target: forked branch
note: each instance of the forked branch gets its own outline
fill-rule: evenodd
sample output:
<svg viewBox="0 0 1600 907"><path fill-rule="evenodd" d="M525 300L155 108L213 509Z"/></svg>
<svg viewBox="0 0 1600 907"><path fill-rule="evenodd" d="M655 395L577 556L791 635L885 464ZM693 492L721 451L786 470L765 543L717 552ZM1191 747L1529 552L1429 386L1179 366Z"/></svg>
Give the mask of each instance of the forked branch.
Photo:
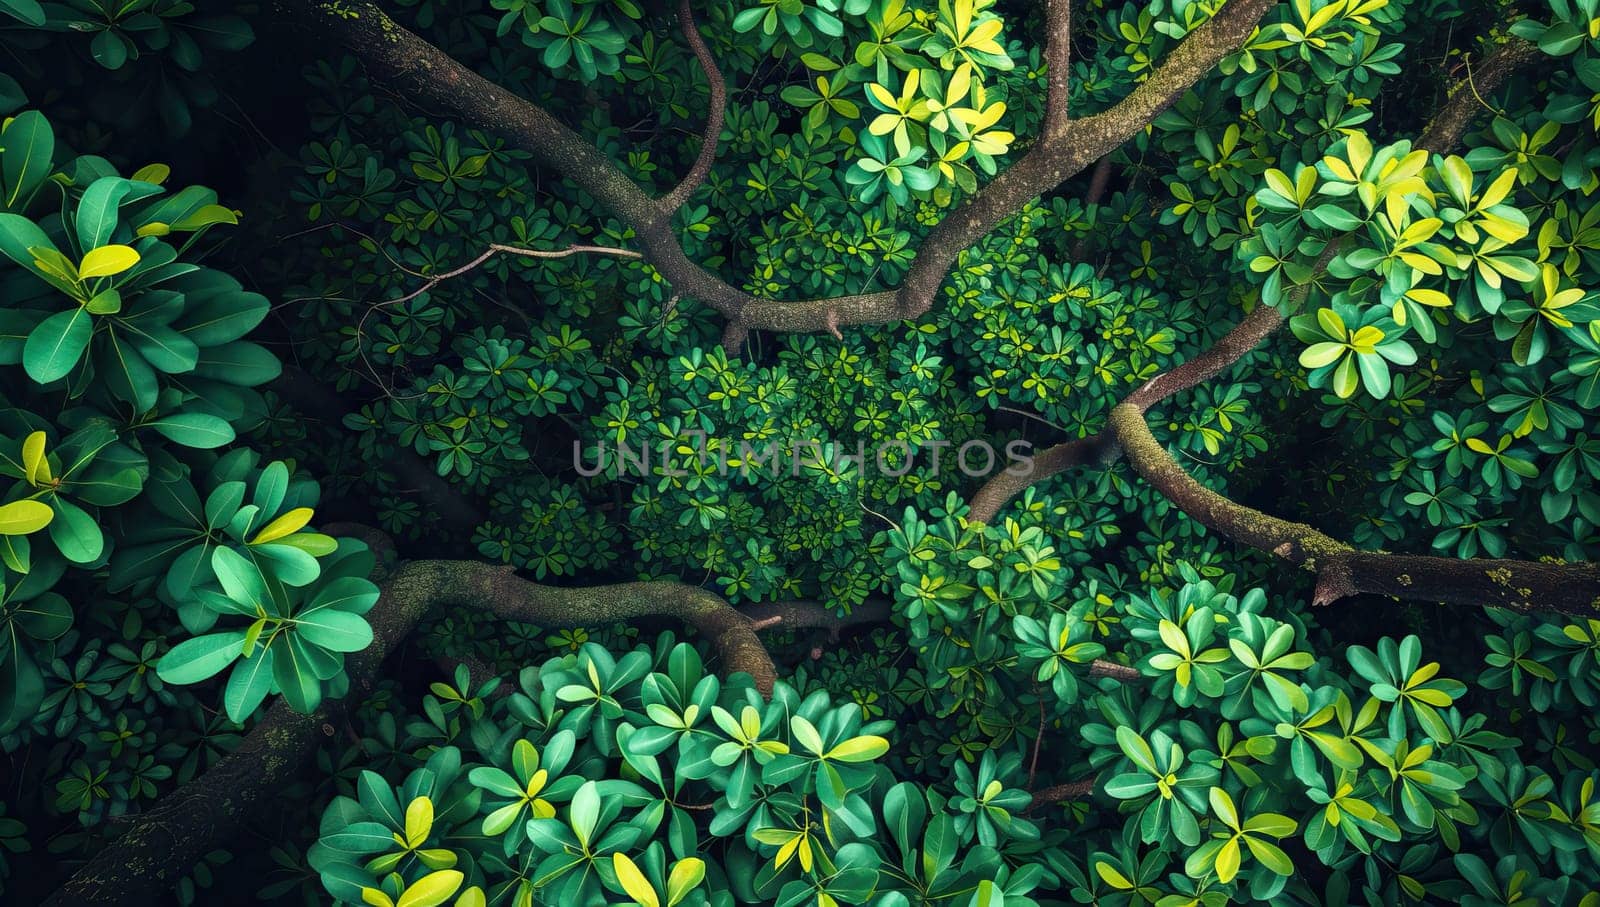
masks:
<svg viewBox="0 0 1600 907"><path fill-rule="evenodd" d="M1047 57L1058 64L1049 84L1051 113L1044 133L1028 152L939 223L922 242L899 289L801 301L779 301L759 298L722 280L688 257L671 224L682 187L662 199L652 198L592 144L539 107L480 76L392 20L368 0L278 0L284 10L355 53L373 75L399 86L420 103L444 110L469 125L502 135L531 154L535 162L567 177L633 229L645 258L679 294L709 304L729 320L724 343L738 346L748 331L831 332L853 325L886 323L918 317L932 306L940 286L959 254L1033 199L1054 188L1135 135L1247 39L1276 0L1231 0L1211 19L1186 36L1141 86L1107 111L1079 120L1065 121L1068 22L1066 0L1050 5Z"/></svg>

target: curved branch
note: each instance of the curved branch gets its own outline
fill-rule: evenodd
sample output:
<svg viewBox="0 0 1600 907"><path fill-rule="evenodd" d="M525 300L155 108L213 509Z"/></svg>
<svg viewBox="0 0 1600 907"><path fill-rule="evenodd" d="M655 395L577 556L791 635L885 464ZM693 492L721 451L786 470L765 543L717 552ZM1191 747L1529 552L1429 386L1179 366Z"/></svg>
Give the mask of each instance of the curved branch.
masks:
<svg viewBox="0 0 1600 907"><path fill-rule="evenodd" d="M1230 0L1214 17L1191 32L1136 90L1108 110L1047 132L1026 154L940 222L922 242L899 290L793 302L762 299L728 284L689 258L672 228L672 198L654 200L594 146L539 107L481 77L392 20L368 0L278 0L285 10L348 47L378 76L400 83L414 99L441 107L470 124L506 136L541 165L567 176L633 229L645 257L677 292L714 307L729 320L724 343L737 346L751 330L830 333L844 326L882 323L915 318L931 308L938 290L960 253L1034 198L1054 188L1137 133L1250 36L1259 20L1277 0ZM1049 57L1066 59L1059 42L1070 33L1063 15L1054 15ZM1060 97L1066 66L1057 69L1056 94Z"/></svg>
<svg viewBox="0 0 1600 907"><path fill-rule="evenodd" d="M1072 468L1104 460L1108 452L1105 433L1098 433L1090 436L1061 443L1045 449L1031 458L1029 471L1020 474L1005 469L990 478L971 498L967 519L971 522L992 523L1006 503L1037 482Z"/></svg>
<svg viewBox="0 0 1600 907"><path fill-rule="evenodd" d="M1548 610L1582 618L1600 617L1600 564L1535 562L1505 559L1460 559L1361 551L1310 526L1274 517L1233 501L1199 483L1181 467L1151 433L1141 410L1129 402L1113 409L1110 425L1135 471L1184 513L1233 541L1271 553L1318 575L1313 605L1325 605L1357 593L1375 593L1410 600L1462 605L1503 607L1521 611Z"/></svg>
<svg viewBox="0 0 1600 907"><path fill-rule="evenodd" d="M1158 374L1143 383L1125 398L1124 403L1142 412L1157 403L1214 377L1240 360L1285 322L1283 314L1270 306L1259 305L1213 345L1170 371ZM1071 468L1096 462L1110 462L1121 454L1118 434L1109 428L1088 437L1069 441L1048 448L1033 458L1031 471L1020 475L1002 472L993 477L979 489L969 504L969 521L991 523L1004 505L1031 485ZM1303 285L1294 291L1285 305L1289 308L1298 307L1310 285ZM1319 270L1331 256L1335 245L1331 244L1315 267Z"/></svg>
<svg viewBox="0 0 1600 907"><path fill-rule="evenodd" d="M348 708L375 689L382 660L401 643L431 602L430 590L420 583L423 577L403 568L386 582L382 598L367 616L375 635L371 647L347 657L346 670L352 693L341 700L328 700L312 715L297 714L279 697L234 751L192 781L171 792L135 818L127 831L94 856L45 902L43 907L84 907L152 903L181 879L216 843L237 833L258 807L289 785L323 740L332 736Z"/></svg>
<svg viewBox="0 0 1600 907"><path fill-rule="evenodd" d="M1179 98L1224 57L1246 41L1276 0L1231 0L1214 17L1190 33L1134 92L1105 112L1065 123L1056 131L1048 132L1021 158L960 205L931 230L918 249L900 288L895 292L799 302L752 300L731 311L723 311L742 328L795 332L826 330L831 316L835 327L915 319L932 307L939 287L960 254L1033 199L1050 191L1133 136ZM1070 39L1070 29L1053 10L1051 40ZM1065 59L1065 50L1047 45L1047 57Z"/></svg>
<svg viewBox="0 0 1600 907"><path fill-rule="evenodd" d="M732 608L720 595L700 587L671 581L648 581L584 587L557 587L532 583L508 569L471 561L418 561L406 568L433 571L438 580L435 604L480 608L503 618L554 627L595 626L641 617L666 616L678 618L695 627L720 655L729 673L745 672L752 676L763 695L770 694L777 673L749 618Z"/></svg>
<svg viewBox="0 0 1600 907"><path fill-rule="evenodd" d="M1466 78L1454 83L1448 91L1447 99L1430 120L1419 138L1417 146L1443 152L1458 143L1467 126L1475 115L1488 107L1482 96L1496 90L1513 74L1522 67L1540 58L1541 53L1536 45L1520 38L1512 37L1489 54L1475 70L1469 62Z"/></svg>
<svg viewBox="0 0 1600 907"><path fill-rule="evenodd" d="M660 200L661 205L668 210L676 212L705 181L714 162L726 112L727 94L725 81L709 48L700 33L692 11L690 0L679 0L679 20L685 39L698 61L709 83L710 96L706 123L701 147L695 162L678 186Z"/></svg>
<svg viewBox="0 0 1600 907"><path fill-rule="evenodd" d="M1175 394L1215 377L1279 329L1303 300L1310 286L1295 290L1283 312L1264 305L1252 311L1213 346L1168 372L1154 376L1130 394L1125 401L1144 411ZM1106 461L1118 455L1117 439L1104 432L1051 446L1034 458L1032 471L1021 476L1004 472L993 477L971 498L969 520L991 523L1006 503L1031 485L1077 466ZM1536 46L1514 38L1492 55L1476 73L1455 87L1450 100L1429 124L1415 146L1442 154L1454 149L1477 106L1479 93L1493 91L1520 68L1538 58ZM1320 273L1337 250L1337 242L1331 243L1313 267L1313 274ZM1100 183L1098 166L1095 183Z"/></svg>
<svg viewBox="0 0 1600 907"><path fill-rule="evenodd" d="M316 30L318 39L331 39L352 51L375 79L391 82L417 103L437 107L468 124L509 138L539 165L568 177L621 219L639 229L666 221L662 207L600 150L538 106L489 81L397 23L369 0L276 0L283 12Z"/></svg>
<svg viewBox="0 0 1600 907"><path fill-rule="evenodd" d="M642 259L642 254L631 250L601 245L573 244L561 249L542 250L491 242L483 252L464 264L429 277L421 286L402 295L376 304L374 308L388 307L402 304L430 291L442 283L472 272L497 256L501 254L534 259L560 259L582 254L608 255L626 259Z"/></svg>

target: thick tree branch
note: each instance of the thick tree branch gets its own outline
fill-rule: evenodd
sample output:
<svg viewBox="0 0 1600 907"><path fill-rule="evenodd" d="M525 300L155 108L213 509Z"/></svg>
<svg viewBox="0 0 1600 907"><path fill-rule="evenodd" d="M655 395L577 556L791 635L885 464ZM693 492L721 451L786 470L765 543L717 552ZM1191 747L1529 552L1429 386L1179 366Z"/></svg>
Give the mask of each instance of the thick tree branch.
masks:
<svg viewBox="0 0 1600 907"><path fill-rule="evenodd" d="M1236 363L1284 324L1285 313L1262 303L1244 317L1238 324L1209 348L1169 371L1153 376L1123 401L1143 411L1181 391L1191 389L1211 379ZM1296 288L1285 308L1293 310L1303 302L1309 285ZM1314 267L1319 272L1332 256L1332 244L1328 252Z"/></svg>
<svg viewBox="0 0 1600 907"><path fill-rule="evenodd" d="M1006 469L994 475L974 494L969 503L968 521L992 524L1004 505L1033 484L1072 468L1100 461L1110 452L1103 432L1089 436L1054 445L1033 456L1030 470L1025 473L1014 473Z"/></svg>
<svg viewBox="0 0 1600 907"><path fill-rule="evenodd" d="M501 567L473 561L428 560L406 563L385 579L381 599L367 616L374 630L374 644L346 658L351 695L326 702L312 715L297 714L279 698L235 750L199 777L170 793L131 821L130 828L82 867L45 903L45 907L94 907L153 903L195 865L206 852L241 829L259 807L294 779L322 740L335 734L347 711L376 689L382 663L430 609L452 605L483 609L501 617L553 627L603 624L646 616L670 616L684 620L705 635L720 656L725 673L749 672L764 695L771 692L776 672L750 621L713 592L676 582L640 582L582 588L558 588L530 582Z"/></svg>
<svg viewBox="0 0 1600 907"><path fill-rule="evenodd" d="M1091 662L1088 674L1091 679L1112 678L1124 683L1130 683L1142 680L1143 676L1137 667L1103 659L1096 659Z"/></svg>
<svg viewBox="0 0 1600 907"><path fill-rule="evenodd" d="M1049 191L1134 135L1246 40L1276 0L1230 0L1217 15L1190 33L1137 89L1111 109L1046 133L1025 155L939 223L923 241L899 290L793 302L762 299L728 284L689 258L670 225L675 208L665 200L652 199L596 148L539 107L484 79L390 19L368 0L278 0L286 11L310 23L319 33L350 48L378 78L394 82L417 100L446 110L471 125L501 134L532 155L535 162L571 179L634 230L645 257L677 292L714 307L729 320L724 343L737 346L750 331L815 332L916 318L932 306L940 286L959 254L1035 197ZM1064 15L1053 15L1052 44L1071 33ZM1066 51L1058 45L1047 49L1049 57L1065 59ZM1056 69L1058 101L1067 66Z"/></svg>
<svg viewBox="0 0 1600 907"><path fill-rule="evenodd" d="M1428 123L1418 140L1417 146L1443 153L1457 144L1473 117L1482 112L1491 111L1483 97L1497 90L1512 75L1524 66L1540 58L1541 53L1536 45L1520 38L1512 37L1493 51L1477 66L1467 63L1467 77L1451 85L1446 100Z"/></svg>
<svg viewBox="0 0 1600 907"><path fill-rule="evenodd" d="M808 600L798 600L756 603L741 607L739 612L761 629L788 630L817 629L826 630L831 639L836 639L843 630L855 626L890 623L892 615L892 603L882 599L873 599L854 607L849 614L840 616L823 604Z"/></svg>
<svg viewBox="0 0 1600 907"><path fill-rule="evenodd" d="M1310 284L1293 290L1283 312L1262 304L1208 349L1170 371L1154 376L1131 393L1123 402L1141 413L1179 392L1190 389L1220 374L1273 334L1304 301ZM991 523L1006 503L1034 483L1074 467L1109 460L1120 454L1120 436L1110 428L1094 435L1057 444L1034 457L1033 469L1024 476L1003 472L990 479L971 499L969 520ZM1537 47L1514 38L1492 55L1478 71L1456 87L1447 105L1432 120L1415 146L1446 154L1460 141L1463 131L1480 104L1478 94L1495 90L1521 67L1538 58ZM1362 581L1373 587L1386 581L1384 570L1371 570L1364 557L1359 558L1368 569ZM1312 269L1319 275L1338 248L1337 240L1329 245ZM1332 572L1324 591L1330 595L1344 586ZM1388 578L1404 589L1397 577ZM1533 588L1522 584L1515 589Z"/></svg>
<svg viewBox="0 0 1600 907"><path fill-rule="evenodd" d="M825 327L916 319L933 305L938 289L960 254L1033 199L1049 191L1116 148L1169 107L1225 56L1244 42L1276 0L1231 0L1215 17L1193 31L1133 93L1104 113L1066 123L1058 132L1047 132L1027 153L936 225L920 246L898 292L803 302L755 300L729 312L731 338L753 329L793 332L818 331ZM1047 55L1057 57L1055 49L1047 48Z"/></svg>
<svg viewBox="0 0 1600 907"><path fill-rule="evenodd" d="M1403 599L1459 605L1504 607L1521 611L1546 610L1583 618L1600 617L1600 565L1589 563L1570 564L1497 559L1460 559L1360 551L1309 526L1274 517L1233 501L1199 483L1180 466L1150 432L1143 411L1130 402L1114 408L1110 425L1135 471L1188 516L1233 541L1268 552L1318 575L1313 605L1325 605L1357 593L1381 594Z"/></svg>
<svg viewBox="0 0 1600 907"><path fill-rule="evenodd" d="M678 210L705 181L714 162L726 112L727 94L725 81L711 51L700 33L693 14L690 0L680 0L679 9L680 26L709 83L710 95L706 124L701 147L695 162L679 184L666 196L661 199L661 205L670 211Z"/></svg>

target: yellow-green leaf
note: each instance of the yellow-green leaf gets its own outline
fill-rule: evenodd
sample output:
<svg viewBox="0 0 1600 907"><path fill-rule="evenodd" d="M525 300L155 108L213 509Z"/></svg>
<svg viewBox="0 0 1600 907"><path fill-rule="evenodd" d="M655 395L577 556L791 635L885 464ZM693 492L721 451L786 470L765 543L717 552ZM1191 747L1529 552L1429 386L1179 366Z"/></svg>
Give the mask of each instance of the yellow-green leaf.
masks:
<svg viewBox="0 0 1600 907"><path fill-rule="evenodd" d="M45 452L46 438L44 431L34 431L24 441L22 447L22 455L25 479L35 488L54 482Z"/></svg>
<svg viewBox="0 0 1600 907"><path fill-rule="evenodd" d="M634 902L642 907L660 907L660 901L652 885L633 861L624 853L618 852L613 854L613 868L624 891Z"/></svg>
<svg viewBox="0 0 1600 907"><path fill-rule="evenodd" d="M1237 839L1229 839L1218 852L1215 867L1219 881L1225 884L1231 882L1238 872L1241 861L1241 853Z"/></svg>
<svg viewBox="0 0 1600 907"><path fill-rule="evenodd" d="M127 245L113 244L93 249L86 254L78 267L78 278L85 279L107 277L122 273L135 266L140 260L139 253Z"/></svg>
<svg viewBox="0 0 1600 907"><path fill-rule="evenodd" d="M48 505L34 500L20 500L0 506L0 536L16 536L27 535L45 528L53 520L54 512Z"/></svg>
<svg viewBox="0 0 1600 907"><path fill-rule="evenodd" d="M416 848L427 838L432 826L434 815L431 799L427 797L418 797L408 805L405 818L405 835L408 847Z"/></svg>
<svg viewBox="0 0 1600 907"><path fill-rule="evenodd" d="M170 175L171 171L168 165L161 163L152 163L141 168L132 175L131 179L158 185L163 184Z"/></svg>
<svg viewBox="0 0 1600 907"><path fill-rule="evenodd" d="M1109 863L1102 861L1096 861L1095 866L1096 872L1102 880L1114 888L1121 890L1128 890L1135 887L1132 882L1128 879Z"/></svg>
<svg viewBox="0 0 1600 907"><path fill-rule="evenodd" d="M247 631L241 646L241 657L248 658L252 655L261 634L264 630L266 623L266 618L260 618L251 624Z"/></svg>
<svg viewBox="0 0 1600 907"><path fill-rule="evenodd" d="M254 545L265 544L294 534L307 525L314 514L313 508L302 507L291 510L275 519L261 529L248 544Z"/></svg>
<svg viewBox="0 0 1600 907"><path fill-rule="evenodd" d="M873 735L864 735L855 737L841 742L826 754L826 759L850 763L870 761L884 755L889 749L889 741L884 737Z"/></svg>
<svg viewBox="0 0 1600 907"><path fill-rule="evenodd" d="M705 877L705 862L698 857L688 857L677 862L670 872L667 886L668 900L668 907L674 907L686 897Z"/></svg>
<svg viewBox="0 0 1600 907"><path fill-rule="evenodd" d="M437 907L451 897L464 881L464 874L458 870L448 869L430 873L407 888L399 898L396 907ZM428 802L426 798L420 798L420 802Z"/></svg>

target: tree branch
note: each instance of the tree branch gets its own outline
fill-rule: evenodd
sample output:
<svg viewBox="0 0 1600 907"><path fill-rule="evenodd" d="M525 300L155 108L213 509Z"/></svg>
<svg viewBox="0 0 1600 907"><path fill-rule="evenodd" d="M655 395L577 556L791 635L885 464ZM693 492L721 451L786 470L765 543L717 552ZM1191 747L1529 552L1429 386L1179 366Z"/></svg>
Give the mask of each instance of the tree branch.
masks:
<svg viewBox="0 0 1600 907"><path fill-rule="evenodd" d="M1357 592L1373 592L1411 599L1440 595L1437 601L1473 601L1517 609L1546 608L1584 616L1600 608L1600 594L1584 585L1593 582L1595 566L1480 559L1474 561L1360 552L1313 529L1248 510L1203 487L1179 467L1153 439L1143 418L1146 410L1172 396L1217 376L1274 333L1302 303L1311 283L1294 289L1282 311L1261 304L1211 347L1186 362L1143 383L1112 412L1113 423L1096 435L1057 444L1035 457L1032 471L1022 476L1001 472L980 488L971 500L968 520L989 524L1012 498L1033 484L1073 467L1120 456L1130 438L1145 445L1135 469L1150 470L1156 486L1186 512L1232 539L1288 557L1298 565L1315 556L1312 548L1326 549L1313 604L1326 604ZM1415 145L1444 154L1455 146L1479 104L1479 93L1494 91L1517 70L1539 57L1536 46L1516 38L1492 54L1477 73L1459 84ZM1337 250L1338 240L1329 244L1312 268L1319 275ZM1419 578L1425 579L1426 593L1418 585Z"/></svg>
<svg viewBox="0 0 1600 907"><path fill-rule="evenodd" d="M568 177L633 229L645 257L678 293L714 307L730 321L723 342L737 346L751 330L816 332L916 318L930 308L945 277L960 253L1034 198L1049 191L1134 135L1248 38L1275 0L1231 0L1213 18L1190 33L1137 89L1111 109L1046 133L1025 155L941 221L922 242L899 290L790 302L758 298L723 281L689 258L672 228L672 199L652 199L598 149L538 107L481 77L393 21L368 0L343 0L337 5L317 0L278 0L283 9L352 50L377 76L399 84L415 99L444 108L471 125L504 135L540 164ZM1060 41L1071 33L1064 15L1054 15L1049 58L1066 60ZM1066 66L1056 71L1058 101Z"/></svg>
<svg viewBox="0 0 1600 907"><path fill-rule="evenodd" d="M973 496L969 504L968 521L992 524L1005 504L1033 484L1072 468L1104 460L1110 452L1103 432L1090 436L1061 443L1045 449L1031 458L1031 469L1025 473L1014 473L1006 469L992 476Z"/></svg>
<svg viewBox="0 0 1600 907"><path fill-rule="evenodd" d="M705 181L715 159L725 116L727 97L726 84L712 53L700 33L693 14L690 0L680 0L679 9L680 24L686 40L697 59L709 83L710 95L707 118L701 147L695 162L678 186L661 199L661 205L669 211L677 211Z"/></svg>
<svg viewBox="0 0 1600 907"><path fill-rule="evenodd" d="M483 252L466 263L455 268L431 276L419 287L403 295L376 304L374 308L393 306L405 303L433 289L442 283L464 275L480 267L496 256L503 255L536 259L560 259L582 254L597 254L637 260L643 257L640 252L600 245L573 244L561 249L542 250L491 242Z"/></svg>
<svg viewBox="0 0 1600 907"><path fill-rule="evenodd" d="M1033 794L1032 799L1024 814L1032 812L1041 806L1088 798L1093 794L1096 783L1095 778L1086 778L1045 788Z"/></svg>
<svg viewBox="0 0 1600 907"><path fill-rule="evenodd" d="M1070 118L1069 103L1070 84L1071 0L1046 0L1045 9L1047 35L1044 61L1047 67L1047 92L1044 114L1043 134L1047 137L1053 137L1065 132Z"/></svg>
<svg viewBox="0 0 1600 907"><path fill-rule="evenodd" d="M1443 152L1455 146L1474 116L1488 107L1483 95L1495 92L1515 71L1543 56L1537 46L1520 38L1512 37L1489 54L1475 70L1469 61L1466 78L1454 83L1448 91L1447 99L1428 123L1418 140L1417 146Z"/></svg>
<svg viewBox="0 0 1600 907"><path fill-rule="evenodd" d="M1521 611L1548 610L1582 618L1600 617L1600 565L1589 563L1572 564L1498 559L1460 559L1360 551L1309 526L1274 517L1233 501L1199 483L1180 466L1150 432L1142 410L1130 402L1113 409L1110 425L1134 471L1188 516L1233 541L1271 553L1318 575L1313 605L1325 605L1357 593L1375 593L1410 600L1462 605L1503 607Z"/></svg>
<svg viewBox="0 0 1600 907"><path fill-rule="evenodd" d="M1219 374L1245 356L1284 322L1284 315L1270 306L1260 305L1213 345L1170 371L1158 374L1137 387L1124 401L1141 412L1175 394L1193 387ZM1019 475L1003 471L993 477L979 489L970 502L968 520L986 523L992 522L1004 505L1032 484L1074 467L1095 462L1110 462L1121 454L1119 439L1114 430L1104 429L1089 437L1068 441L1048 448L1033 459L1031 472ZM1288 309L1296 307L1304 300L1309 284L1294 289L1285 305ZM1331 257L1334 244L1330 245L1315 267L1320 270Z"/></svg>
<svg viewBox="0 0 1600 907"><path fill-rule="evenodd" d="M1170 371L1154 376L1129 395L1125 400L1143 412L1179 392L1190 389L1218 375L1279 329L1289 315L1303 303L1309 284L1294 290L1283 312L1261 304L1213 346ZM970 501L969 520L991 523L1006 503L1032 485L1076 466L1109 461L1119 455L1117 439L1105 432L1051 446L1034 458L1032 471L1023 475L1001 472L984 484ZM1536 46L1514 38L1494 53L1476 73L1457 85L1445 107L1430 122L1415 147L1447 154L1460 140L1464 129L1479 106L1479 94L1495 90L1521 67L1539 58ZM1313 267L1313 274L1320 274L1337 250L1337 240L1325 250ZM1094 183L1100 183L1098 166Z"/></svg>

